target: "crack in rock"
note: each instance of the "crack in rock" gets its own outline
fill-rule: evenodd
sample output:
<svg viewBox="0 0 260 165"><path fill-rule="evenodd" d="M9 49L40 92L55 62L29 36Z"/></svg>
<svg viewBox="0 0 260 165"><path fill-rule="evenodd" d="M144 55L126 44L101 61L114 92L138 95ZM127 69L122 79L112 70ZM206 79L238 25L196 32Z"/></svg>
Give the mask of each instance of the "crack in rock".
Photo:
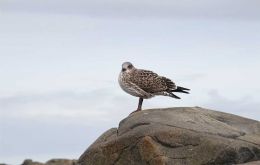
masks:
<svg viewBox="0 0 260 165"><path fill-rule="evenodd" d="M147 123L149 122L145 123L137 123L131 126L130 129L135 129L137 127L146 125L150 125L152 123Z"/></svg>

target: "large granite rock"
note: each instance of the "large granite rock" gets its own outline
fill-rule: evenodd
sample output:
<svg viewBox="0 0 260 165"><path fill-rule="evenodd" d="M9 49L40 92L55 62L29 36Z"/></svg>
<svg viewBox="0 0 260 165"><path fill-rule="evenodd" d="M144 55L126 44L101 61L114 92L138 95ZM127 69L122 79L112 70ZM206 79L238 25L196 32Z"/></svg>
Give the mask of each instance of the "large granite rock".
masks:
<svg viewBox="0 0 260 165"><path fill-rule="evenodd" d="M107 131L96 140L81 156L78 161L78 165L187 165L209 165L218 164L225 165L243 163L260 160L260 122L230 114L210 110L197 107L184 107L180 108L154 109L141 111L133 114L121 121L118 128L113 128Z"/></svg>

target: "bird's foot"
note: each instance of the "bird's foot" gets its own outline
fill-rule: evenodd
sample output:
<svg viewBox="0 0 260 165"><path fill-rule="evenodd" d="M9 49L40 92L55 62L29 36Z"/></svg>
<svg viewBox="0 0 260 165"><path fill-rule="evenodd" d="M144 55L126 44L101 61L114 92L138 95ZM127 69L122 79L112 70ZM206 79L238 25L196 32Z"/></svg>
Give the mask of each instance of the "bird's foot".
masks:
<svg viewBox="0 0 260 165"><path fill-rule="evenodd" d="M141 109L138 109L130 113L130 115L139 111L141 111Z"/></svg>

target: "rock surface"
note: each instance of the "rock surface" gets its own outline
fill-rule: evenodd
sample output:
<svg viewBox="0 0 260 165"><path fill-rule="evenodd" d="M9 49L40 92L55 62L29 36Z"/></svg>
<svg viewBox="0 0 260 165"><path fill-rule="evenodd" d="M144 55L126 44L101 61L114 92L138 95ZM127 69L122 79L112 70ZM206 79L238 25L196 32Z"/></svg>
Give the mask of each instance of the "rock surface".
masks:
<svg viewBox="0 0 260 165"><path fill-rule="evenodd" d="M76 165L76 160L62 159L52 159L46 162L47 163L43 163L32 161L31 159L27 159L21 164L24 165Z"/></svg>
<svg viewBox="0 0 260 165"><path fill-rule="evenodd" d="M260 165L260 161L255 161L251 162L240 164L238 165Z"/></svg>
<svg viewBox="0 0 260 165"><path fill-rule="evenodd" d="M210 110L197 107L183 107L179 108L155 109L138 112L131 115L121 121L118 128L113 128L107 131L96 140L81 156L78 161L78 165L193 165L236 164L256 161L260 160L260 122L230 114Z"/></svg>

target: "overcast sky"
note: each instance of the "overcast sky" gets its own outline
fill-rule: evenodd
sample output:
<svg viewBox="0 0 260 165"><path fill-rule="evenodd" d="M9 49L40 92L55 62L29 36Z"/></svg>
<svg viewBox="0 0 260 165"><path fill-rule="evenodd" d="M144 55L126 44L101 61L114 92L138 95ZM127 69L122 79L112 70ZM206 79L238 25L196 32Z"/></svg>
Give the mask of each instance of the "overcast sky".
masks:
<svg viewBox="0 0 260 165"><path fill-rule="evenodd" d="M193 89L190 95L180 95L183 100L176 100L165 97L158 97L144 101L143 109L182 106L199 106L255 119L260 121L260 78L259 74L260 66L260 0L224 0L212 1L200 0L196 1L188 0L179 1L175 0L154 1L138 0L125 0L97 1L79 0L75 1L53 0L36 1L32 0L0 0L0 7L0 118L0 163L20 164L25 158L31 158L38 161L45 161L52 158L78 158L84 151L101 133L112 127L117 127L118 123L137 107L138 99L123 92L118 85L117 80L123 61L131 61L136 67L152 70L161 75L171 78L179 85Z"/></svg>

